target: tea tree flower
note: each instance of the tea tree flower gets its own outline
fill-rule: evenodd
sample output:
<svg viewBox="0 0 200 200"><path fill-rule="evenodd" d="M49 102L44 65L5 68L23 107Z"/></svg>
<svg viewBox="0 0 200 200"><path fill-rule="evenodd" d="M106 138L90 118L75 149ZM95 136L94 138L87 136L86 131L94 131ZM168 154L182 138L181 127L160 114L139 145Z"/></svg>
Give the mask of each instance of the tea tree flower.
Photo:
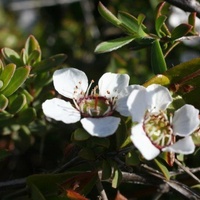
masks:
<svg viewBox="0 0 200 200"><path fill-rule="evenodd" d="M43 111L46 116L56 120L61 121L67 124L76 122L80 121L84 129L93 136L104 137L108 136L114 133L118 127L121 118L113 116L115 110L121 114L127 116L129 115L128 107L126 105L127 98L132 86L128 86L130 77L126 74L105 73L100 79L97 86L96 86L90 91L91 86L94 81L88 84L88 78L84 72L74 68L67 68L55 71L53 75L53 82L54 86L58 93L65 97L69 99L69 101L67 101L57 98L50 99L45 101L42 105Z"/></svg>
<svg viewBox="0 0 200 200"><path fill-rule="evenodd" d="M154 158L159 155L160 151L178 153L186 154L190 154L194 152L195 146L192 139L191 134L195 131L199 124L199 120L198 115L199 111L191 105L187 105L187 104L175 111L173 115L166 110L170 104L173 100L167 88L156 84L154 84L145 88L141 86L133 90L128 98L127 103L129 109L132 117L132 121L138 123L132 127L131 134L131 139L135 146L141 153L145 159L150 160Z"/></svg>

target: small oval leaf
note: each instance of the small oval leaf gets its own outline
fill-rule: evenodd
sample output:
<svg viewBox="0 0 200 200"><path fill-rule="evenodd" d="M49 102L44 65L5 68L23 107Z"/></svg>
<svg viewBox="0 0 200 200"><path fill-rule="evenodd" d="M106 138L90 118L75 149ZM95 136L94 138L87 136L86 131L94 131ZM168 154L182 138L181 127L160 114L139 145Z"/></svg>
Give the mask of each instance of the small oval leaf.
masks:
<svg viewBox="0 0 200 200"><path fill-rule="evenodd" d="M0 94L0 112L3 110L5 110L8 104L8 99L2 94Z"/></svg>
<svg viewBox="0 0 200 200"><path fill-rule="evenodd" d="M18 112L23 108L27 101L26 100L26 96L23 94L18 95L15 99L14 99L9 107L9 112L12 114L14 114Z"/></svg>
<svg viewBox="0 0 200 200"><path fill-rule="evenodd" d="M9 48L6 47L2 49L2 54L4 58L8 61L17 65L18 66L22 66L23 64L23 62L22 62L19 54L13 50Z"/></svg>
<svg viewBox="0 0 200 200"><path fill-rule="evenodd" d="M3 83L3 85L0 89L0 90L4 90L7 86L11 80L14 74L16 67L16 65L12 64L8 64L8 65L4 67L4 69L1 74L0 77L0 79Z"/></svg>
<svg viewBox="0 0 200 200"><path fill-rule="evenodd" d="M120 27L118 26L122 23L121 22L115 15L113 15L100 1L98 5L98 10L102 17L103 17L108 21L114 25L118 27Z"/></svg>
<svg viewBox="0 0 200 200"><path fill-rule="evenodd" d="M28 66L24 67L17 68L17 69L14 74L9 84L6 88L6 89L1 92L6 96L9 96L13 94L24 82L27 78L29 74L30 70L30 67Z"/></svg>
<svg viewBox="0 0 200 200"><path fill-rule="evenodd" d="M56 55L55 55L49 58L45 59L40 62L33 65L32 72L37 72L35 73L44 72L53 68L57 67L59 65L64 64L62 63L66 60L67 56L64 54L58 54Z"/></svg>
<svg viewBox="0 0 200 200"><path fill-rule="evenodd" d="M119 38L112 40L103 42L98 45L97 46L95 49L95 53L101 53L110 52L118 49L128 44L134 40L134 38L129 36L127 37Z"/></svg>

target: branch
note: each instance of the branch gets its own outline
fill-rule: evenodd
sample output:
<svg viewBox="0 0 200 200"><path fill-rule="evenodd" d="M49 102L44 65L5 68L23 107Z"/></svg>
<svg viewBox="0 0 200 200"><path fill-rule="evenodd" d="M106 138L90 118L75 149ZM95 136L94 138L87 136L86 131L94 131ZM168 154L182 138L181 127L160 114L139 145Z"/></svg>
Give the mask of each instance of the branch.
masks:
<svg viewBox="0 0 200 200"><path fill-rule="evenodd" d="M200 3L195 0L164 0L169 3L170 3L170 4L175 6L187 12L196 12L197 17L200 18Z"/></svg>

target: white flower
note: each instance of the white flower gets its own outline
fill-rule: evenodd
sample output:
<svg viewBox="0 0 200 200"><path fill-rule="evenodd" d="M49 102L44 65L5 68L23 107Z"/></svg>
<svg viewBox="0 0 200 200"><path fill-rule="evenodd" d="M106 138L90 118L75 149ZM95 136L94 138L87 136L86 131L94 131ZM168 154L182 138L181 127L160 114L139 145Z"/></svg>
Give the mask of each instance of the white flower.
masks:
<svg viewBox="0 0 200 200"><path fill-rule="evenodd" d="M199 111L191 105L185 105L179 109L174 112L173 118L172 115L167 113L167 109L169 105L173 100L167 88L157 84L153 84L145 88L141 86L133 90L128 98L127 103L129 109L132 117L132 122L138 122L138 124L132 127L131 132L131 139L135 146L141 153L145 159L150 160L154 158L159 155L160 151L178 153L186 154L190 154L194 152L195 146L192 139L190 135L195 131L199 124L199 119L198 117Z"/></svg>
<svg viewBox="0 0 200 200"><path fill-rule="evenodd" d="M50 99L45 101L42 105L43 111L46 116L65 123L67 124L76 122L80 120L83 127L89 133L93 136L104 137L108 136L114 133L117 129L120 122L120 118L112 116L115 110L121 114L125 116L129 116L130 114L126 105L127 98L133 86L128 86L130 77L126 74L105 73L100 79L97 86L92 89L91 92L89 91L94 80L88 86L88 81L87 77L85 73L77 69L73 68L68 68L55 71L53 75L53 83L55 88L58 92L60 94L67 98L71 99L71 101L67 101L57 98Z"/></svg>

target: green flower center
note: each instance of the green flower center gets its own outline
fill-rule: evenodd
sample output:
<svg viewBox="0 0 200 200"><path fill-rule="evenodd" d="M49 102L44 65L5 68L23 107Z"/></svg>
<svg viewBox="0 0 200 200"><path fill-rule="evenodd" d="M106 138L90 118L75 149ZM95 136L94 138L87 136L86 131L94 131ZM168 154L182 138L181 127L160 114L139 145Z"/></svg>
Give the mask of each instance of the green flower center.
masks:
<svg viewBox="0 0 200 200"><path fill-rule="evenodd" d="M112 102L111 102L106 98L101 96L97 96L91 95L92 96L83 97L85 98L80 98L78 103L79 109L81 113L84 117L101 117L111 115L113 113L113 109Z"/></svg>
<svg viewBox="0 0 200 200"><path fill-rule="evenodd" d="M154 145L158 148L161 149L166 146L168 146L174 143L175 137L173 134L173 132L171 124L167 116L164 112L155 113L151 113L147 112L143 123L143 127L146 134Z"/></svg>

